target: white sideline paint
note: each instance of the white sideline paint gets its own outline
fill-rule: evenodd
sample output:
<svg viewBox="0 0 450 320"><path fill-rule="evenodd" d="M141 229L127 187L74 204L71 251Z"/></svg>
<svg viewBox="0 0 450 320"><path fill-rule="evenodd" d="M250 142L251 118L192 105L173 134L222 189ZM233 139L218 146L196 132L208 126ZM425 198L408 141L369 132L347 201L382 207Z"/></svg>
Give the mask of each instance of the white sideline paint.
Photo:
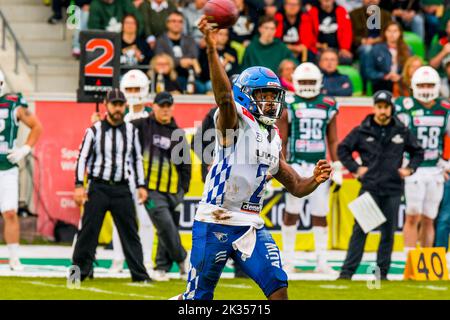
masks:
<svg viewBox="0 0 450 320"><path fill-rule="evenodd" d="M449 289L446 287L430 285L413 286L409 286L409 284L407 287L415 288L419 288L424 289L435 291L446 291Z"/></svg>
<svg viewBox="0 0 450 320"><path fill-rule="evenodd" d="M90 292L100 293L114 295L128 296L150 299L165 299L164 297L158 296L153 296L145 295L130 293L125 293L113 291L106 290L93 287L81 287L78 289L68 289L66 285L61 285L51 284L39 281L25 281L21 283L36 285L37 286L39 286L57 288L71 290L89 291Z"/></svg>
<svg viewBox="0 0 450 320"><path fill-rule="evenodd" d="M66 278L67 274L67 268L63 266L41 265L36 265L24 264L24 270L20 272L10 270L6 260L0 266L0 276L6 276L47 278L51 277L62 278ZM69 246L21 245L20 247L19 254L21 258L62 259L71 259L73 249ZM288 274L288 280L305 280L318 281L335 280L336 276L329 275L310 272L301 272L303 273ZM315 267L316 262L315 252L310 252L296 251L295 260L296 265ZM125 279L130 278L130 274L128 270L115 274L111 273L105 268L95 267L94 278L118 278ZM329 250L329 265L336 267L341 267L347 251ZM97 259L104 259L108 260L113 258L113 254L112 250L106 250L102 247L98 247L96 253ZM393 262L392 267L404 267L397 262L405 260L404 252L394 252L392 256ZM352 280L361 281L373 280L373 275L355 275ZM0 247L0 260L8 258L8 248L4 245ZM376 261L376 253L364 253L363 261ZM387 276L391 280L402 280L403 276L400 274ZM229 279L234 278L234 273L227 272L222 274L222 278ZM169 273L170 279L180 279L179 273Z"/></svg>
<svg viewBox="0 0 450 320"><path fill-rule="evenodd" d="M329 289L338 290L342 290L349 289L349 287L344 285L319 285L320 288Z"/></svg>

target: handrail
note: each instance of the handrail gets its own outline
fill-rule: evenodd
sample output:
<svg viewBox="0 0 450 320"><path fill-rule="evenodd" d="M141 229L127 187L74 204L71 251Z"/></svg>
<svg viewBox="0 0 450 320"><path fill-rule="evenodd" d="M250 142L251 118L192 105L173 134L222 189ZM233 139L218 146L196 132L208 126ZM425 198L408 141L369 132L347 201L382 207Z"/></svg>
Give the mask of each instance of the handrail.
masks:
<svg viewBox="0 0 450 320"><path fill-rule="evenodd" d="M30 60L24 51L17 38L1 9L0 12L0 16L2 27L2 37L1 46L2 50L6 50L6 31L8 31L14 43L14 71L17 75L19 71L19 55L21 55L23 59L28 66L32 66L34 69L34 90L37 91L37 73L38 65L30 62Z"/></svg>

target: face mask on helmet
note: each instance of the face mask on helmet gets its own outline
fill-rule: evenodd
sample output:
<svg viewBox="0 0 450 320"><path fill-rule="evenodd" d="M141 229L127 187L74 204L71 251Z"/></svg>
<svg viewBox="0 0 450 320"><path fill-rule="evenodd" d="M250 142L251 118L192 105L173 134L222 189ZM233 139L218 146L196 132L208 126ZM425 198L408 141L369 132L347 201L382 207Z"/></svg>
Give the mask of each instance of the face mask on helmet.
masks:
<svg viewBox="0 0 450 320"><path fill-rule="evenodd" d="M280 88L275 88L268 87L264 88L259 88L253 89L250 95L251 99L251 109L252 113L257 119L257 120L266 125L273 125L281 116L282 111L284 102L285 95L285 91Z"/></svg>
<svg viewBox="0 0 450 320"><path fill-rule="evenodd" d="M299 96L303 98L311 98L315 97L320 94L321 84L316 80L311 80L313 79L308 80L304 79L306 80L299 80L294 82L294 85L295 93Z"/></svg>
<svg viewBox="0 0 450 320"><path fill-rule="evenodd" d="M124 75L121 81L121 91L124 92L126 98L129 105L140 105L145 103L148 96L149 88L149 81L146 75L142 71L138 70L131 70Z"/></svg>
<svg viewBox="0 0 450 320"><path fill-rule="evenodd" d="M438 73L432 67L426 66L418 69L414 74L411 81L411 85L414 98L422 102L428 103L438 98L440 90L440 79Z"/></svg>
<svg viewBox="0 0 450 320"><path fill-rule="evenodd" d="M293 75L293 83L296 95L306 99L313 98L320 94L322 83L322 74L317 66L312 63L306 62L297 67Z"/></svg>
<svg viewBox="0 0 450 320"><path fill-rule="evenodd" d="M432 101L438 98L439 96L439 85L434 83L430 84L416 84L413 88L413 96L418 100L427 103Z"/></svg>
<svg viewBox="0 0 450 320"><path fill-rule="evenodd" d="M124 93L126 98L129 105L137 105L144 104L146 100L147 94L144 88L139 88L139 91L135 92L130 92L130 89L133 90L133 89L136 90L137 89L131 88L125 88Z"/></svg>

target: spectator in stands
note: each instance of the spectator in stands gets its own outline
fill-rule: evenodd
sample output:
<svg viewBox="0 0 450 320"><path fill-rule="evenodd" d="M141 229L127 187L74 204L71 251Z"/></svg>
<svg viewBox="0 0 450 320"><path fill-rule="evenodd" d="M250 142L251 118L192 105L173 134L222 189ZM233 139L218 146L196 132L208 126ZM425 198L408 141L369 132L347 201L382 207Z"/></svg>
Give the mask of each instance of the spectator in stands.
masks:
<svg viewBox="0 0 450 320"><path fill-rule="evenodd" d="M303 0L302 3L304 7L305 11L309 11L313 6L318 7L319 5L319 1L317 0Z"/></svg>
<svg viewBox="0 0 450 320"><path fill-rule="evenodd" d="M144 1L145 0L132 0L133 4L135 7L136 8L138 9L140 6Z"/></svg>
<svg viewBox="0 0 450 320"><path fill-rule="evenodd" d="M258 16L256 10L242 0L234 0L239 11L239 15L238 19L234 25L230 28L230 32L229 36L231 41L235 41L242 44L247 47L252 39L256 32L256 28Z"/></svg>
<svg viewBox="0 0 450 320"><path fill-rule="evenodd" d="M67 7L70 3L70 1L68 0L52 0L51 4L53 13L52 16L46 21L50 24L56 24L62 22L62 11L63 7Z"/></svg>
<svg viewBox="0 0 450 320"><path fill-rule="evenodd" d="M382 34L382 42L375 45L372 50L368 59L367 68L367 73L368 79L372 81L374 92L381 90L387 90L392 92L394 84L398 82L401 78L400 74L401 74L404 64L410 55L409 49L403 39L403 32L401 26L397 22L391 21L383 31Z"/></svg>
<svg viewBox="0 0 450 320"><path fill-rule="evenodd" d="M249 67L258 65L269 68L276 73L280 64L285 59L295 59L291 51L279 39L275 38L276 26L275 18L263 16L260 20L258 30L260 35L254 38L246 50L244 56L241 68L243 70Z"/></svg>
<svg viewBox="0 0 450 320"><path fill-rule="evenodd" d="M434 36L438 33L440 26L440 20L438 16L441 7L444 1L441 0L421 0L423 14L424 18L425 38L425 43L428 48Z"/></svg>
<svg viewBox="0 0 450 320"><path fill-rule="evenodd" d="M338 49L340 61L340 64L352 64L353 54L351 53L352 39L352 25L348 14L344 7L336 5L334 0L319 0L319 7L313 7L302 17L301 32L301 42L307 46L308 50L316 54L321 50L328 48L333 48Z"/></svg>
<svg viewBox="0 0 450 320"><path fill-rule="evenodd" d="M150 65L149 77L151 80L151 92L159 93L165 91L169 92L173 94L181 94L183 90L177 80L177 74L175 70L175 65L174 61L170 55L165 53L159 53L152 58Z"/></svg>
<svg viewBox="0 0 450 320"><path fill-rule="evenodd" d="M446 23L445 35L440 38L438 42L433 45L430 49L429 54L430 59L429 63L431 67L435 68L439 73L442 77L444 74L444 70L442 67L442 62L450 53L450 20Z"/></svg>
<svg viewBox="0 0 450 320"><path fill-rule="evenodd" d="M445 31L447 26L447 22L450 20L450 1L448 0L446 0L447 4L445 7L444 13L442 17L440 18L440 22L439 35L441 36L445 35L446 32Z"/></svg>
<svg viewBox="0 0 450 320"><path fill-rule="evenodd" d="M277 27L275 37L283 41L292 52L295 57L299 59L300 62L305 62L307 59L307 49L305 45L301 44L300 39L300 30L302 13L301 0L285 0L283 8L280 12L276 13L274 17L277 23Z"/></svg>
<svg viewBox="0 0 450 320"><path fill-rule="evenodd" d="M388 1L383 1L380 3L380 7L387 10L391 12L394 19L402 25L406 30L410 30L418 35L423 39L425 38L425 34L424 19L420 12L420 0L390 0Z"/></svg>
<svg viewBox="0 0 450 320"><path fill-rule="evenodd" d="M281 10L283 1L277 0L263 0L264 4L262 10L259 11L263 11L258 15L261 16L274 17L277 12ZM245 2L249 3L249 1L247 1Z"/></svg>
<svg viewBox="0 0 450 320"><path fill-rule="evenodd" d="M175 66L178 76L178 81L184 91L186 88L187 80L190 69L194 69L196 74L199 74L200 70L197 58L198 58L198 48L194 40L191 36L183 34L184 20L182 13L176 11L169 14L166 22L167 32L157 38L155 50L155 54L164 53L169 54L175 62Z"/></svg>
<svg viewBox="0 0 450 320"><path fill-rule="evenodd" d="M346 12L350 12L357 9L362 7L363 5L364 0L336 0L336 3L341 6L345 8L348 11Z"/></svg>
<svg viewBox="0 0 450 320"><path fill-rule="evenodd" d="M422 59L417 56L411 56L405 62L401 76L401 80L399 81L397 86L394 86L393 93L394 97L404 96L407 97L411 96L411 90L410 92L411 84L411 80L413 75L415 71L423 65Z"/></svg>
<svg viewBox="0 0 450 320"><path fill-rule="evenodd" d="M352 45L354 53L359 56L360 64L360 72L364 85L365 85L367 78L366 69L367 71L367 60L374 44L381 42L381 32L386 26L388 22L392 20L391 13L383 9L380 12L380 28L373 26L372 28L368 28L369 17L378 12L372 11L369 16L368 7L372 5L379 5L380 0L362 0L363 6L350 12L350 17L353 29L353 38Z"/></svg>
<svg viewBox="0 0 450 320"><path fill-rule="evenodd" d="M132 67L138 65L148 65L154 53L146 42L144 36L138 34L138 22L136 17L132 14L126 14L122 20L122 30L121 53L120 62L122 66Z"/></svg>
<svg viewBox="0 0 450 320"><path fill-rule="evenodd" d="M445 74L442 78L441 81L441 95L446 98L449 99L450 97L450 55L449 55L444 59L443 63Z"/></svg>
<svg viewBox="0 0 450 320"><path fill-rule="evenodd" d="M333 96L351 96L353 92L352 84L348 76L342 74L337 70L339 59L337 51L334 49L330 48L326 49L321 53L319 61L319 67L323 74L323 79L322 94Z"/></svg>
<svg viewBox="0 0 450 320"><path fill-rule="evenodd" d="M174 3L169 0L152 0L148 1L146 0L139 6L139 10L143 17L145 28L145 35L147 42L153 50L156 44L156 38L163 34L166 30L166 22L168 17L172 12L176 12L177 8Z"/></svg>
<svg viewBox="0 0 450 320"><path fill-rule="evenodd" d="M69 14L79 14L79 19L80 20L76 21L77 25L73 35L72 42L72 54L75 58L79 58L81 50L80 49L79 36L80 32L87 29L88 25L89 11L91 0L76 0L75 5L79 8L78 11L70 10Z"/></svg>
<svg viewBox="0 0 450 320"><path fill-rule="evenodd" d="M237 73L239 68L238 63L238 58L236 50L230 46L229 35L229 29L219 29L216 35L216 48L220 59L229 78L230 76ZM198 89L198 91L203 93L212 91L212 87L209 74L210 73L207 56L206 48L200 51L199 58L201 69L200 79L200 83L197 83L197 87L203 87L202 89Z"/></svg>
<svg viewBox="0 0 450 320"><path fill-rule="evenodd" d="M103 30L115 32L121 32L122 27L121 22L123 18L126 14L132 14L137 17L139 28L139 35L143 30L143 21L141 16L130 0L92 0L89 11L88 28L90 29Z"/></svg>
<svg viewBox="0 0 450 320"><path fill-rule="evenodd" d="M183 8L182 11L185 21L185 34L192 36L201 49L207 47L204 41L202 33L199 30L197 26L197 22L203 14L203 9L207 1L208 0L195 0L186 6L188 7Z"/></svg>
<svg viewBox="0 0 450 320"><path fill-rule="evenodd" d="M278 75L280 79L280 81L283 87L287 90L291 92L295 92L294 86L293 83L292 76L297 66L297 65L294 61L289 59L285 59L280 63L278 71Z"/></svg>

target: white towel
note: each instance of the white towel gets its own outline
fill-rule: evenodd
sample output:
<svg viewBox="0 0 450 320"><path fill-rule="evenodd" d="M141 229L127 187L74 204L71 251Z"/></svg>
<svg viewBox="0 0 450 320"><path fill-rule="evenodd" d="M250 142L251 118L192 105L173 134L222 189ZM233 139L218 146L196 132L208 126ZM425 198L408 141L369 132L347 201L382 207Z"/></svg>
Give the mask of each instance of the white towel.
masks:
<svg viewBox="0 0 450 320"><path fill-rule="evenodd" d="M356 220L366 234L373 230L386 221L385 217L373 198L372 197L369 192L366 192L348 204L349 209L353 214Z"/></svg>
<svg viewBox="0 0 450 320"><path fill-rule="evenodd" d="M256 244L256 229L252 226L251 226L248 231L239 238L232 243L234 250L238 250L242 253L241 257L242 261L244 261L248 258L250 258L252 254Z"/></svg>

